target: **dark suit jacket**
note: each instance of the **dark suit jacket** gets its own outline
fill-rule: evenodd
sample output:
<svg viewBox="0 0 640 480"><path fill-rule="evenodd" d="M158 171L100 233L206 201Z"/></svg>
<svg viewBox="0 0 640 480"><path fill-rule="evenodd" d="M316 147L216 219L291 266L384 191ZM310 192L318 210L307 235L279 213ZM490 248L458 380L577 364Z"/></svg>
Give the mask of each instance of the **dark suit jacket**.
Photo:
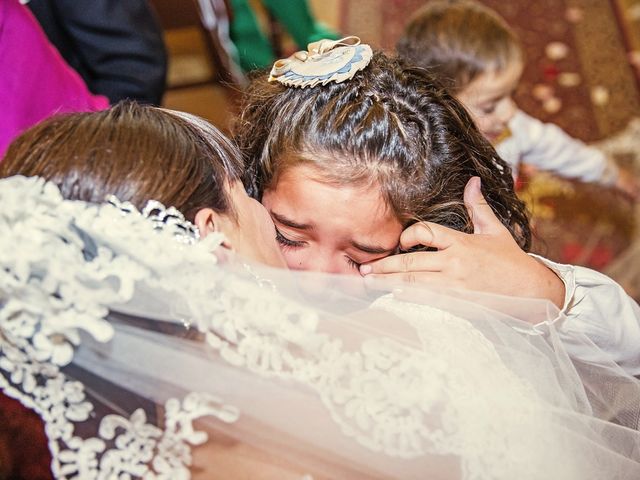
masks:
<svg viewBox="0 0 640 480"><path fill-rule="evenodd" d="M154 12L145 0L30 0L28 5L42 26L50 40L66 60L83 77L92 93L106 95L112 103L126 98L135 99L145 103L160 104L165 87L167 63L167 57L161 30Z"/></svg>

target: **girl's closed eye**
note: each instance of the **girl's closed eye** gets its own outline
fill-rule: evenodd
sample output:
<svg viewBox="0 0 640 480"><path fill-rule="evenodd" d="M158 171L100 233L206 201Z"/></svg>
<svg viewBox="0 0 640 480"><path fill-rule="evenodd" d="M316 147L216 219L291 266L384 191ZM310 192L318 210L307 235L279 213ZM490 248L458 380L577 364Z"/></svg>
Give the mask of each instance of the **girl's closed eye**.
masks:
<svg viewBox="0 0 640 480"><path fill-rule="evenodd" d="M361 263L357 262L351 258L347 256L345 257L349 266L354 269L359 271L359 269L361 265Z"/></svg>
<svg viewBox="0 0 640 480"><path fill-rule="evenodd" d="M305 245L305 242L292 240L284 236L280 230L276 228L276 239L279 244L284 247L289 248L299 248Z"/></svg>

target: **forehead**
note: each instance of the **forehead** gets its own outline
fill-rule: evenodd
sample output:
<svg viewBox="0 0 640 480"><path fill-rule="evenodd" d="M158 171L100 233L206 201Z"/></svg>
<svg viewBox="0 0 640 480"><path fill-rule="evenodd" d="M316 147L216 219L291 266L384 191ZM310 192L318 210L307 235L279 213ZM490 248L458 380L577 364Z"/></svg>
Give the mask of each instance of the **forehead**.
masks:
<svg viewBox="0 0 640 480"><path fill-rule="evenodd" d="M522 62L513 62L503 69L499 70L490 70L479 75L460 92L459 97L467 101L473 101L479 103L499 98L509 94L516 88L522 74L523 66Z"/></svg>
<svg viewBox="0 0 640 480"><path fill-rule="evenodd" d="M377 184L350 184L334 185L324 181L316 168L308 165L299 165L285 169L279 177L275 185L265 192L263 199L265 205L275 213L283 215L299 224L309 225L316 233L347 237L361 236L366 237L378 236L388 231L390 227L393 232L397 231L396 225L401 229L400 223L384 200Z"/></svg>

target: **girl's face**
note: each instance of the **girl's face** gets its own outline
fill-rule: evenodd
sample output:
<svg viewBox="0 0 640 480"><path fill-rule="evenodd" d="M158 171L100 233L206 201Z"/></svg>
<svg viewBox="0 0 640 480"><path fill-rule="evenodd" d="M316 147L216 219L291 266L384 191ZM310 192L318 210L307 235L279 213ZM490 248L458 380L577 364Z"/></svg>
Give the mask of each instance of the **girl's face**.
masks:
<svg viewBox="0 0 640 480"><path fill-rule="evenodd" d="M524 67L521 62L515 62L502 70L485 72L481 74L459 92L457 97L465 106L479 129L490 142L495 143L505 131L509 122L516 112L517 108L511 96L516 89Z"/></svg>
<svg viewBox="0 0 640 480"><path fill-rule="evenodd" d="M360 264L388 256L396 250L403 226L386 204L380 194L378 186L334 186L322 181L316 168L306 165L299 165L286 169L280 176L275 186L264 192L262 202L269 212L276 227L276 235L288 266L293 269L357 275Z"/></svg>

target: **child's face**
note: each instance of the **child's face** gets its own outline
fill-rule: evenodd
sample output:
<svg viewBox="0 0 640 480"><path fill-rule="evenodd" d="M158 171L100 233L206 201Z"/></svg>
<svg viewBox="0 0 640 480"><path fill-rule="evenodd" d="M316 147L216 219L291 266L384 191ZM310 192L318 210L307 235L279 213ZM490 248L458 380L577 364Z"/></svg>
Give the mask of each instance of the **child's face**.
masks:
<svg viewBox="0 0 640 480"><path fill-rule="evenodd" d="M486 72L480 75L459 92L457 97L465 106L472 116L477 126L486 138L493 143L504 133L508 123L518 109L512 99L512 95L518 84L523 70L522 62L514 62L503 70Z"/></svg>
<svg viewBox="0 0 640 480"><path fill-rule="evenodd" d="M321 182L316 169L307 165L298 165L289 168L281 174L276 185L264 193L262 202L269 211L276 226L278 240L287 263L290 269L319 271L332 273L359 274L358 265L388 256L396 250L403 227L381 197L378 186L335 186Z"/></svg>

